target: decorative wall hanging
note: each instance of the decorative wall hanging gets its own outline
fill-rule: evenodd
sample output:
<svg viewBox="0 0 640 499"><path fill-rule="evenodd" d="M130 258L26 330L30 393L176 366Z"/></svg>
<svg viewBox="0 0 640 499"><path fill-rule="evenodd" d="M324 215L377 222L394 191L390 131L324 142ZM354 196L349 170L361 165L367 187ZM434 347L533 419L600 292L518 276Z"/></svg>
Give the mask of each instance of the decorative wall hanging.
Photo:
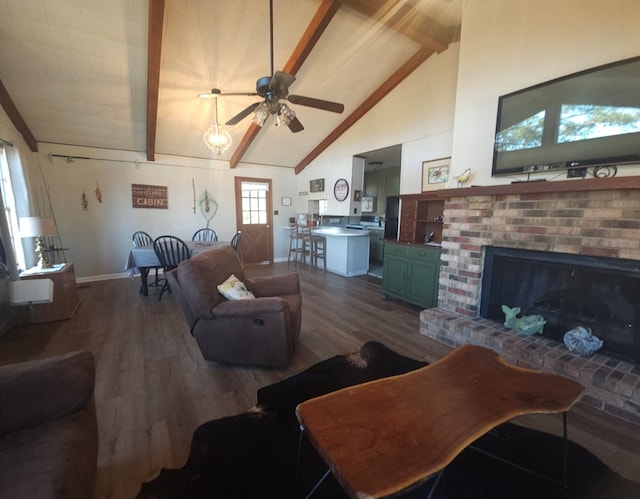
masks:
<svg viewBox="0 0 640 499"><path fill-rule="evenodd" d="M210 221L216 214L218 209L218 205L212 195L205 190L203 194L200 197L199 203L200 209L202 215L206 221L206 227L209 228Z"/></svg>
<svg viewBox="0 0 640 499"><path fill-rule="evenodd" d="M83 211L86 211L88 208L88 200L84 188L83 190L81 199L82 203L82 207Z"/></svg>
<svg viewBox="0 0 640 499"><path fill-rule="evenodd" d="M192 179L192 187L193 205L193 212L195 215L196 211L196 202L195 183L193 176Z"/></svg>
<svg viewBox="0 0 640 499"><path fill-rule="evenodd" d="M310 183L310 192L324 192L324 178L320 179L311 180Z"/></svg>
<svg viewBox="0 0 640 499"><path fill-rule="evenodd" d="M422 192L441 189L446 188L449 178L449 172L450 158L442 158L430 161L426 161L422 163Z"/></svg>
<svg viewBox="0 0 640 499"><path fill-rule="evenodd" d="M97 181L97 186L95 190L96 199L97 199L99 203L102 203L102 193L98 183Z"/></svg>
<svg viewBox="0 0 640 499"><path fill-rule="evenodd" d="M161 186L142 184L132 184L132 204L133 208L168 209L168 186Z"/></svg>
<svg viewBox="0 0 640 499"><path fill-rule="evenodd" d="M281 205L284 206L291 206L292 202L292 198L290 197L282 197L281 200Z"/></svg>
<svg viewBox="0 0 640 499"><path fill-rule="evenodd" d="M336 199L341 202L347 199L349 192L349 185L346 179L338 179L334 186L334 195Z"/></svg>

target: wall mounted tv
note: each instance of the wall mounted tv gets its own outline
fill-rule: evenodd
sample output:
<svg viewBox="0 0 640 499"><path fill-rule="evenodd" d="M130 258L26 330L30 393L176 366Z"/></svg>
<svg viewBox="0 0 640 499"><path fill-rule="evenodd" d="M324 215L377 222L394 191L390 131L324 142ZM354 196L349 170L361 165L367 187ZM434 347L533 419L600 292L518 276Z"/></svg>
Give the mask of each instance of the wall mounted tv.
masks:
<svg viewBox="0 0 640 499"><path fill-rule="evenodd" d="M640 163L640 56L573 74L499 97L492 171L493 176L561 170L584 169L591 166Z"/></svg>

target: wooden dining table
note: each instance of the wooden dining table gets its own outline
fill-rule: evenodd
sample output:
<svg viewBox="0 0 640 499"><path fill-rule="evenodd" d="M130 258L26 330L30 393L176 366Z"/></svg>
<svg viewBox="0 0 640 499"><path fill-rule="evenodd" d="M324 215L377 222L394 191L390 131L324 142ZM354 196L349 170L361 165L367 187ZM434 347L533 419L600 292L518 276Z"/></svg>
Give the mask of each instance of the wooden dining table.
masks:
<svg viewBox="0 0 640 499"><path fill-rule="evenodd" d="M148 275L151 270L163 268L158 258L152 245L148 245L132 248L129 253L125 265L125 271L132 275L134 275L139 272L141 280L140 293L144 296L148 296ZM213 241L211 242L186 240L185 243L189 249L191 256L213 249L231 245L229 241Z"/></svg>
<svg viewBox="0 0 640 499"><path fill-rule="evenodd" d="M297 406L296 413L302 433L307 435L313 446L329 468L323 479L331 472L351 498L373 498L395 494L435 477L432 493L444 469L460 452L493 428L517 416L533 413L563 413L564 431L564 458L566 466L567 438L566 413L583 393L584 387L577 382L559 375L527 369L510 364L490 349L470 344L459 347L442 359L426 367L401 375L381 379L350 387L305 401ZM566 483L566 472L562 479Z"/></svg>

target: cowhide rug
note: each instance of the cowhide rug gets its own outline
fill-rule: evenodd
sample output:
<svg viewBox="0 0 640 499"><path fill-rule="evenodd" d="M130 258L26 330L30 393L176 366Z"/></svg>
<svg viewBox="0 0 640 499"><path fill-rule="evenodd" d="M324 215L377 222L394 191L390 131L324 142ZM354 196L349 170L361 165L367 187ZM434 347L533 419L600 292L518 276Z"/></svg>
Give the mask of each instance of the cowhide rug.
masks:
<svg viewBox="0 0 640 499"><path fill-rule="evenodd" d="M181 469L163 469L157 478L142 485L138 499L184 498L197 499L269 498L278 499L304 497L327 469L305 439L303 444L300 471L296 473L299 427L295 415L295 406L304 400L349 386L383 377L400 374L427 365L423 362L398 355L378 342L368 342L357 353L334 357L319 363L297 375L258 390L256 407L245 413L205 423L195 431L187 463ZM585 449L570 441L569 456L569 488L565 489L470 449L463 451L446 470L433 498L547 499L551 498L610 499L640 498L640 486L618 476ZM562 468L562 441L557 437L505 423L476 442L478 447L548 475L560 477ZM312 498L345 498L344 493L333 477L329 477L314 494ZM431 485L430 481L399 496L408 499L427 496Z"/></svg>

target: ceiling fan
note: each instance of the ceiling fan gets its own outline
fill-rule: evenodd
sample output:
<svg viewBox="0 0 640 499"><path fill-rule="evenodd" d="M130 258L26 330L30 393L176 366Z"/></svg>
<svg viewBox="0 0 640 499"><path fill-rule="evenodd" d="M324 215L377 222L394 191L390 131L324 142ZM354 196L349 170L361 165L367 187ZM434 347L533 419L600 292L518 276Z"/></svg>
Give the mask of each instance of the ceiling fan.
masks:
<svg viewBox="0 0 640 499"><path fill-rule="evenodd" d="M223 93L217 88L212 89L211 93L201 94L201 98L224 96L261 96L263 100L251 104L224 124L229 125L235 125L254 112L254 122L261 127L271 115L275 115L275 126L286 125L293 133L302 131L304 128L294 112L284 101L295 104L337 113L342 113L344 109L343 104L315 98L289 94L289 87L297 79L293 75L280 71L274 71L273 40L273 0L269 0L270 10L270 50L271 76L265 76L258 79L256 83L256 92L237 92Z"/></svg>

